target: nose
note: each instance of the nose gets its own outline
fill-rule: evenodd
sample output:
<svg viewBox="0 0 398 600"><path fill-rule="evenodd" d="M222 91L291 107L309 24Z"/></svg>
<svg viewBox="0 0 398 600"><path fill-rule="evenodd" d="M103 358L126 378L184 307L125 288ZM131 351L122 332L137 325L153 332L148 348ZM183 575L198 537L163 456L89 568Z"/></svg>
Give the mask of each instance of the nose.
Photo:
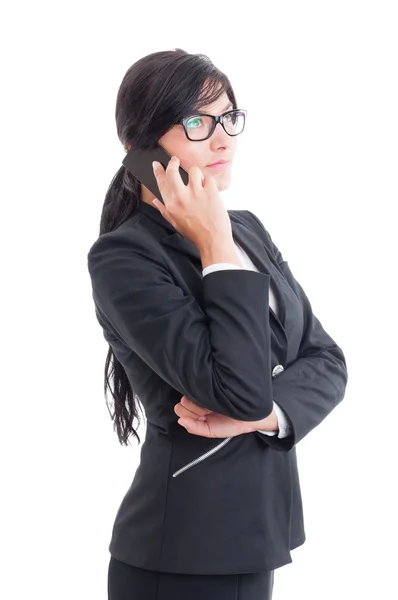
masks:
<svg viewBox="0 0 398 600"><path fill-rule="evenodd" d="M221 123L217 123L214 131L210 139L211 145L217 148L222 147L228 148L231 145L233 138L226 133Z"/></svg>

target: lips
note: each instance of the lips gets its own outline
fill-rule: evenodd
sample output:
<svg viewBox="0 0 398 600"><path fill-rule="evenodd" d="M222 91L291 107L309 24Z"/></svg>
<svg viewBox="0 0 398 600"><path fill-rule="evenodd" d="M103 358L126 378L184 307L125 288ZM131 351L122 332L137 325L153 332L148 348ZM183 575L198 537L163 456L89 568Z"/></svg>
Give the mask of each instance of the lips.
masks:
<svg viewBox="0 0 398 600"><path fill-rule="evenodd" d="M225 164L231 161L225 160L220 160L218 161L214 162L216 163L212 163L206 166L209 166L207 167L214 166L220 164Z"/></svg>

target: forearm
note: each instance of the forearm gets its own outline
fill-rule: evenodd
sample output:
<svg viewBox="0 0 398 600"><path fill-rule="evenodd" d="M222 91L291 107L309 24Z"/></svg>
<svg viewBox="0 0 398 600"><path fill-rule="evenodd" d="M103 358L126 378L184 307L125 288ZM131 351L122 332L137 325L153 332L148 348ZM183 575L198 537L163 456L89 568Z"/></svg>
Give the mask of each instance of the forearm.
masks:
<svg viewBox="0 0 398 600"><path fill-rule="evenodd" d="M227 263L233 264L241 268L243 267L238 257L234 243L232 238L230 242L221 240L214 240L205 245L204 245L199 248L202 264L203 271L207 266L218 263L222 264Z"/></svg>

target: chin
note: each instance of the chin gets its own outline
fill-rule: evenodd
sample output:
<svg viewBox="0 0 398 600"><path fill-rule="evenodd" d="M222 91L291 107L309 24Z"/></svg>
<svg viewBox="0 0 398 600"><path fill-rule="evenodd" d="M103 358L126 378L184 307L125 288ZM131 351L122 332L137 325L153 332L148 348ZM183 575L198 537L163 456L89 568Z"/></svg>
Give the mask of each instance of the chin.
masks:
<svg viewBox="0 0 398 600"><path fill-rule="evenodd" d="M220 192L226 190L230 186L231 180L230 174L220 174L219 176L215 176L214 178L216 182L217 186L217 187Z"/></svg>
<svg viewBox="0 0 398 600"><path fill-rule="evenodd" d="M230 182L228 181L226 182L222 182L218 183L217 181L217 185L218 191L220 191L221 192L229 188Z"/></svg>

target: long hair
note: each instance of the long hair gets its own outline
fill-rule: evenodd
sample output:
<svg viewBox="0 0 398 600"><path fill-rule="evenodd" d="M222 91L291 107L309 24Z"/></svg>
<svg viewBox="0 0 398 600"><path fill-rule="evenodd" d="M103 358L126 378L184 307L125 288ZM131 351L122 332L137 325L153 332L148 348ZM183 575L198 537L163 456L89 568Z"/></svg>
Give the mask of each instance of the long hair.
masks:
<svg viewBox="0 0 398 600"><path fill-rule="evenodd" d="M117 134L126 151L129 146L142 149L153 148L159 139L181 119L194 113L202 107L215 102L225 91L235 108L237 108L235 96L228 78L224 73L217 69L208 57L202 54L190 54L181 49L169 50L150 54L138 60L127 71L118 90L115 114ZM123 367L114 354L110 344L105 363L104 390L105 399L121 445L127 445L130 434L134 435L139 443L140 439L132 424L135 417L140 424L137 402L141 404ZM141 183L122 165L113 178L106 193L100 221L100 235L114 230L133 214L138 208L141 201ZM114 400L114 411L111 412L107 397L108 388Z"/></svg>

